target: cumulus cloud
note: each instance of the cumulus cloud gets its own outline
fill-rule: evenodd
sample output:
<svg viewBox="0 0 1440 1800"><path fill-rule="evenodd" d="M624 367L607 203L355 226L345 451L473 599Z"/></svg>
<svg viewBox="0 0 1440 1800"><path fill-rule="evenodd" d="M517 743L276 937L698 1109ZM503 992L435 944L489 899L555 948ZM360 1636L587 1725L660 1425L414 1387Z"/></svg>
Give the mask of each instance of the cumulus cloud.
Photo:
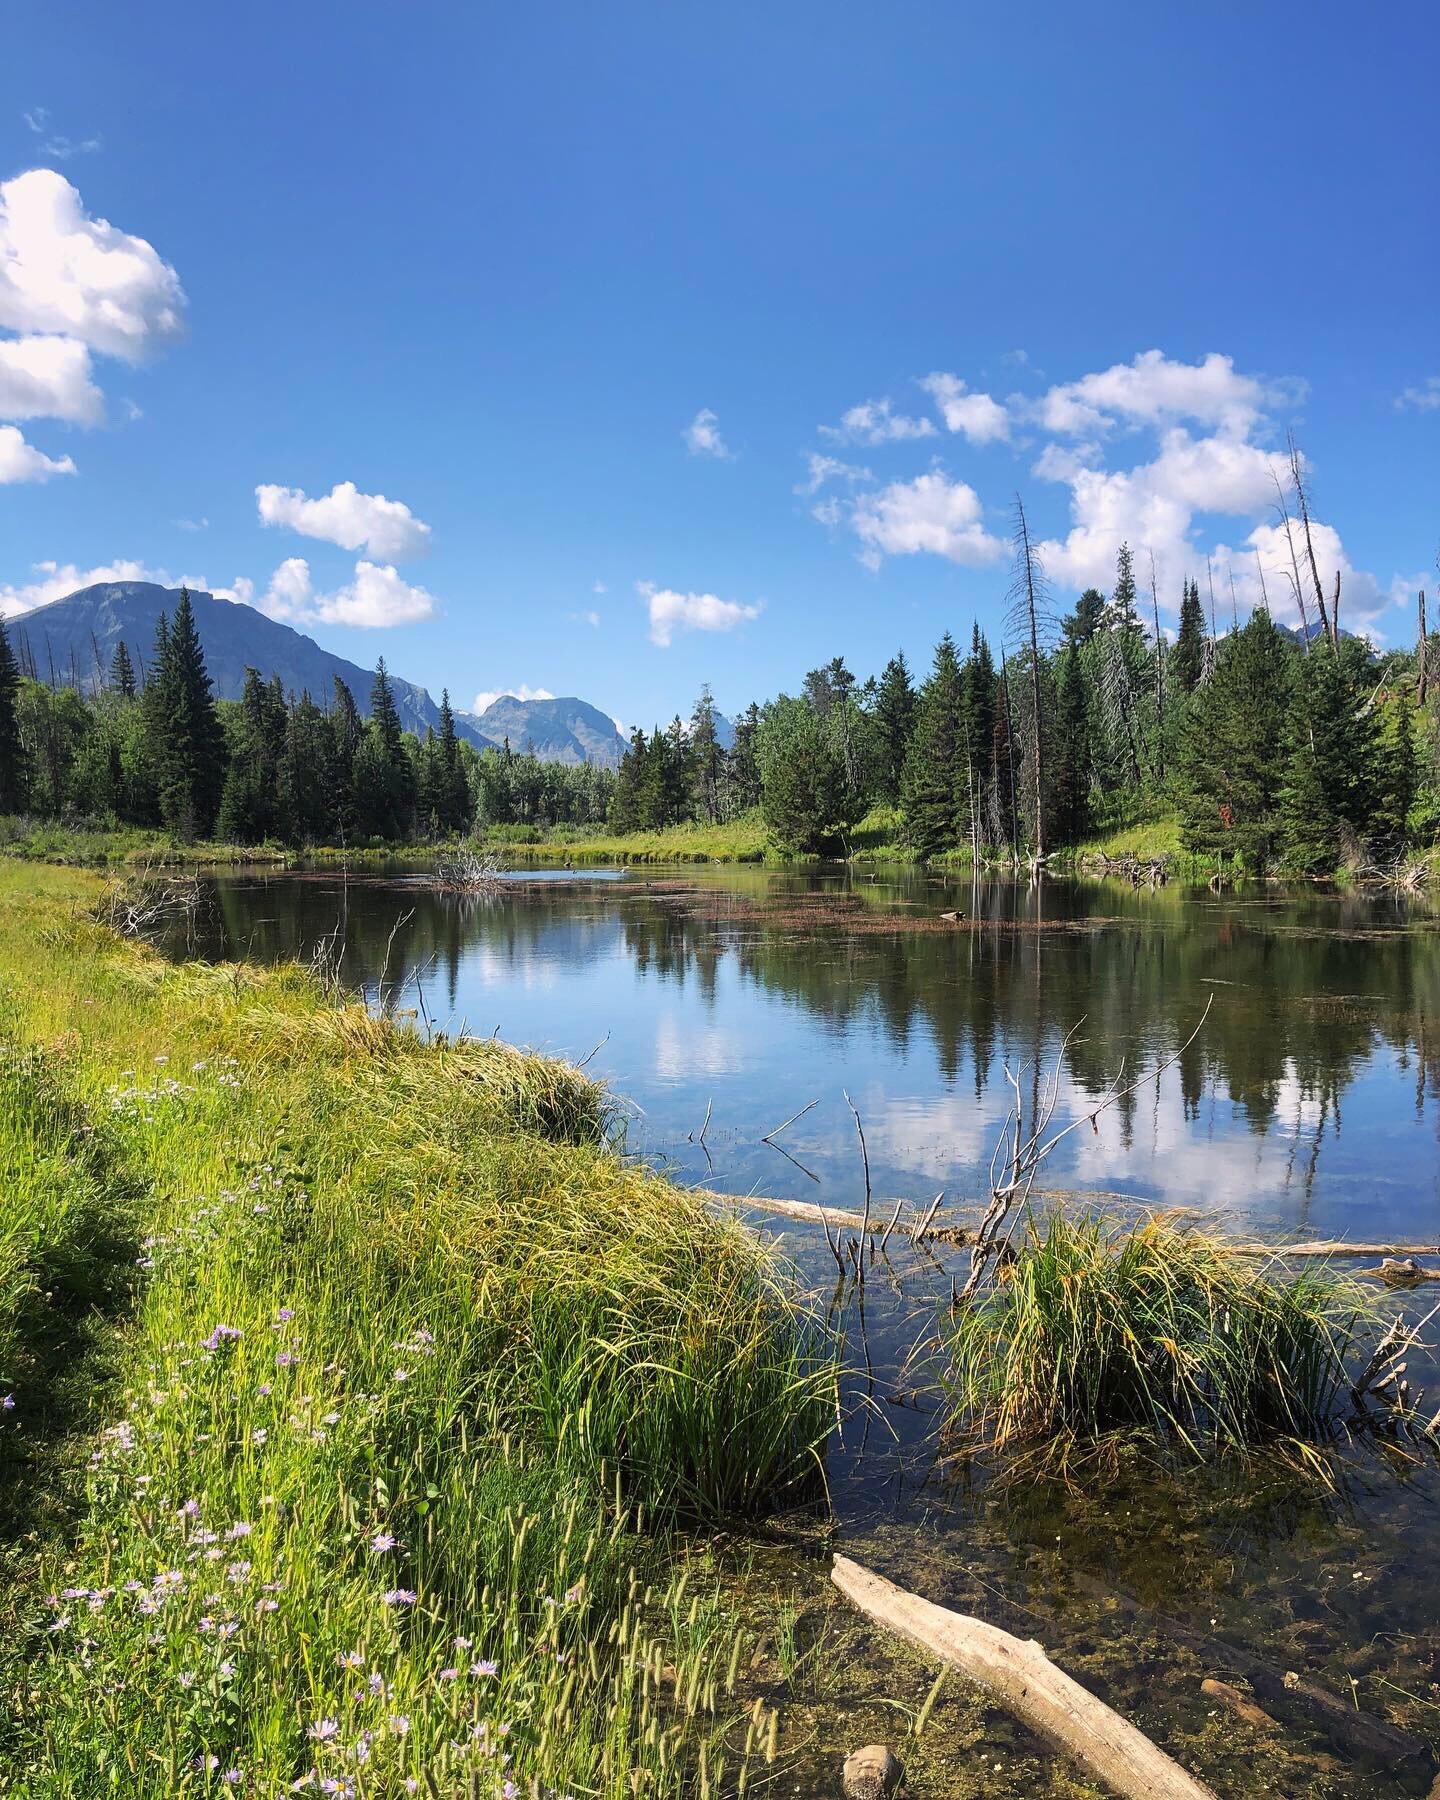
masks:
<svg viewBox="0 0 1440 1800"><path fill-rule="evenodd" d="M0 184L0 327L23 333L58 333L103 353L133 362L181 332L185 297L177 274L146 240L86 214L77 189L55 170L35 169Z"/></svg>
<svg viewBox="0 0 1440 1800"><path fill-rule="evenodd" d="M714 411L703 407L681 434L691 455L708 455L721 459L728 459L732 454L720 431L718 417Z"/></svg>
<svg viewBox="0 0 1440 1800"><path fill-rule="evenodd" d="M919 439L936 435L936 427L930 419L923 417L911 417L895 413L888 397L861 403L848 409L842 416L839 426L820 426L821 436L838 443L857 443L875 445L886 442Z"/></svg>
<svg viewBox="0 0 1440 1800"><path fill-rule="evenodd" d="M136 561L120 560L83 571L74 563L62 564L49 560L32 566L33 581L18 585L0 584L0 616L14 616L48 604L97 583L117 581L154 582L169 586L169 577L162 571L155 571Z"/></svg>
<svg viewBox="0 0 1440 1800"><path fill-rule="evenodd" d="M1070 383L1052 386L1039 404L1040 421L1048 430L1069 435L1103 433L1118 424L1160 426L1186 419L1244 437L1258 422L1272 390L1256 378L1238 374L1230 357L1211 352L1194 365L1169 359L1157 349L1138 354L1130 364L1117 364Z"/></svg>
<svg viewBox="0 0 1440 1800"><path fill-rule="evenodd" d="M70 338L51 335L34 335L0 340L0 418L13 420L51 417L85 425L97 423L103 416L103 397L92 378L90 355L86 346Z"/></svg>
<svg viewBox="0 0 1440 1800"><path fill-rule="evenodd" d="M759 617L763 609L762 603L746 604L725 600L708 593L681 592L656 587L652 582L637 583L637 591L647 602L651 641L659 647L670 647L675 630L692 630L712 632L730 631Z"/></svg>
<svg viewBox="0 0 1440 1800"><path fill-rule="evenodd" d="M815 495L823 485L832 480L843 480L852 484L872 478L870 470L824 454L809 452L807 456L808 478L794 489L797 494L808 496Z"/></svg>
<svg viewBox="0 0 1440 1800"><path fill-rule="evenodd" d="M1410 409L1429 411L1440 409L1440 376L1431 376L1422 383L1406 387L1396 398L1394 403L1397 409Z"/></svg>
<svg viewBox="0 0 1440 1800"><path fill-rule="evenodd" d="M522 702L551 700L556 697L550 691L540 687L534 688L521 683L518 687L480 692L475 695L471 709L474 714L482 714L500 698L511 698Z"/></svg>
<svg viewBox="0 0 1440 1800"><path fill-rule="evenodd" d="M970 443L980 445L1008 438L1010 427L1009 415L1004 405L996 401L987 393L973 393L967 390L966 383L952 373L934 372L920 380L919 384L932 398L949 432L962 434Z"/></svg>
<svg viewBox="0 0 1440 1800"><path fill-rule="evenodd" d="M361 560L356 565L353 581L329 593L315 590L307 560L291 557L277 567L264 594L252 602L249 590L239 595L274 619L294 624L329 623L364 629L383 629L428 619L435 611L435 599L426 589L406 583L394 567Z"/></svg>
<svg viewBox="0 0 1440 1800"><path fill-rule="evenodd" d="M429 546L431 527L415 517L404 503L360 492L353 482L338 483L328 495L311 499L300 489L262 483L255 489L260 520L265 525L287 527L304 536L329 542L350 551L366 551L369 556L399 562L425 553Z"/></svg>
<svg viewBox="0 0 1440 1800"><path fill-rule="evenodd" d="M49 457L28 443L16 426L0 425L0 485L43 482L58 474L75 474L76 466L68 455L57 459Z"/></svg>
<svg viewBox="0 0 1440 1800"><path fill-rule="evenodd" d="M980 566L995 562L1004 552L1004 544L984 529L982 504L974 489L962 481L951 481L937 469L907 482L894 482L884 489L858 497L849 511L849 523L863 545L861 558L870 568L878 567L882 556L931 553L963 565Z"/></svg>

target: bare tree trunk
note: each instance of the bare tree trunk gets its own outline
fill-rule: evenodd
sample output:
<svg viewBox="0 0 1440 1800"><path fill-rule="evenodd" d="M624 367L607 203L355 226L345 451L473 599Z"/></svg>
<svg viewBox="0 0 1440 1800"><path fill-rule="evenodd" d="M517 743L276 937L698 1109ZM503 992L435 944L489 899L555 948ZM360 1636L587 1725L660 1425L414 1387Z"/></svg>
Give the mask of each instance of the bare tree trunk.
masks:
<svg viewBox="0 0 1440 1800"><path fill-rule="evenodd" d="M1335 583L1331 611L1331 618L1333 641L1337 650L1339 633L1338 617L1341 585L1341 571L1337 568L1335 575Z"/></svg>
<svg viewBox="0 0 1440 1800"><path fill-rule="evenodd" d="M1418 704L1422 707L1426 704L1427 690L1428 640L1426 618L1426 600L1424 588L1418 591L1417 665L1418 677Z"/></svg>
<svg viewBox="0 0 1440 1800"><path fill-rule="evenodd" d="M1164 751L1164 643L1158 615L1158 587L1155 561L1152 548L1149 552L1153 614L1155 634L1155 666L1157 733L1157 778L1163 785L1165 774Z"/></svg>
<svg viewBox="0 0 1440 1800"><path fill-rule="evenodd" d="M1031 677L1033 720L1035 854L1037 861L1043 861L1045 853L1044 810L1044 745L1040 677L1035 569L1035 558L1028 532L1028 525L1021 500L1017 497L1017 512L1023 555L1030 642L1032 656Z"/></svg>
<svg viewBox="0 0 1440 1800"><path fill-rule="evenodd" d="M1302 640L1304 652L1308 656L1311 648L1308 620L1294 539L1291 519L1280 479L1272 463L1271 470L1277 496L1276 509L1284 526L1291 562L1291 584L1300 614L1302 625ZM1257 551L1257 565L1260 558ZM1263 567L1261 577L1263 586Z"/></svg>
<svg viewBox="0 0 1440 1800"><path fill-rule="evenodd" d="M1009 820L1012 861L1018 865L1018 821L1016 803L1016 792L1013 713L1008 682L1008 666L1005 653L1002 646L1002 694L1005 718L1009 800Z"/></svg>
<svg viewBox="0 0 1440 1800"><path fill-rule="evenodd" d="M1288 439L1292 482L1300 511L1302 526L1322 628L1331 641L1332 647L1338 648L1338 636L1333 623L1328 616L1313 543L1308 507L1308 501L1301 471L1300 454L1292 436Z"/></svg>

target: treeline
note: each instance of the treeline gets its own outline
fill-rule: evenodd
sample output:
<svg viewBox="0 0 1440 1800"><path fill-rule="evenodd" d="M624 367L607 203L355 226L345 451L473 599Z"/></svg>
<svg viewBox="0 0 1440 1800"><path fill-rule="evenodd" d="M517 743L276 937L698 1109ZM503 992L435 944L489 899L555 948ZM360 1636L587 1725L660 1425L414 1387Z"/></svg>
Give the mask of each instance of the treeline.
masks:
<svg viewBox="0 0 1440 1800"><path fill-rule="evenodd" d="M1416 652L1375 653L1335 625L1332 602L1313 633L1280 630L1262 606L1242 626L1236 606L1224 631L1193 580L1184 583L1175 642L1162 633L1153 578L1143 613L1131 551L1122 544L1111 593L1088 589L1065 616L1055 616L1021 512L1007 641L997 653L975 625L964 653L946 633L918 683L901 652L875 677L861 683L839 657L808 673L798 696L783 695L742 715L729 753L716 745L708 689L691 724L634 736L617 781L610 823L620 829L729 817L758 801L777 840L798 851L843 852L856 825L877 806L890 807L908 848L921 859L966 850L977 860L1028 861L1149 815L1178 811L1184 847L1255 869L1282 865L1303 873L1396 858L1411 844L1434 842L1440 820L1436 717L1422 665L1433 653L1422 633Z"/></svg>
<svg viewBox="0 0 1440 1800"><path fill-rule="evenodd" d="M161 618L145 681L139 681L126 644L118 644L105 686L87 695L72 686L53 687L22 675L0 620L0 812L160 827L186 842L213 837L232 843L341 844L379 839L392 843L447 837L490 825L599 824L609 810L616 777L606 769L548 763L506 747L479 751L457 734L448 694L442 697L439 728L421 739L403 729L382 658L377 668L365 718L350 688L338 677L323 705L308 693L291 694L249 669L239 701L215 700L188 594L183 591L172 619Z"/></svg>

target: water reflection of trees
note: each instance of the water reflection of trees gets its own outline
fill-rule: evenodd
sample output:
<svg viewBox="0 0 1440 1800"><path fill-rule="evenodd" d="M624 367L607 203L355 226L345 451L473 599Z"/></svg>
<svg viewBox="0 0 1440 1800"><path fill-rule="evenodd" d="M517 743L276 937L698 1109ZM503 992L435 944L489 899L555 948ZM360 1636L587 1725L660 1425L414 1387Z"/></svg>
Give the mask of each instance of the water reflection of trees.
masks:
<svg viewBox="0 0 1440 1800"><path fill-rule="evenodd" d="M1322 1130L1380 1039L1413 1077L1416 1109L1440 1090L1440 1055L1428 1024L1440 1000L1440 948L1431 929L1394 930L1395 915L1363 897L1288 896L1248 902L1168 890L1152 895L1105 887L987 885L959 896L967 917L953 932L857 929L829 909L805 924L803 879L738 891L722 886L677 893L634 879L611 886L538 886L466 907L415 886L326 876L217 883L215 950L265 957L307 955L319 937L339 927L347 980L376 988L397 916L411 914L390 945L389 983L420 974L432 1012L452 1013L460 1006L466 962L483 955L507 971L540 961L563 970L623 956L638 978L694 990L701 1005L712 1006L727 959L743 982L793 1001L837 1031L877 1030L901 1057L928 1043L947 1082L967 1070L979 1095L1002 1058L1044 1062L1076 1019L1086 1023L1067 1053L1068 1074L1086 1092L1099 1096L1124 1056L1130 1069L1174 1053L1211 992L1217 997L1203 1036L1179 1061L1186 1116L1196 1117L1210 1081L1217 1080L1259 1133L1275 1122L1283 1104L1304 1104ZM892 897L867 891L862 900L881 911Z"/></svg>

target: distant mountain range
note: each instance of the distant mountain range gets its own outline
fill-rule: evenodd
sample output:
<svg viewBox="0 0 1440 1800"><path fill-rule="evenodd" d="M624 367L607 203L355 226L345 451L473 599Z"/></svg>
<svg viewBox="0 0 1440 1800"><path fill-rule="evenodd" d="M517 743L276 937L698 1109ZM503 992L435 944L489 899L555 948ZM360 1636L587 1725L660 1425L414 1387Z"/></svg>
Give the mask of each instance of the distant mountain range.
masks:
<svg viewBox="0 0 1440 1800"><path fill-rule="evenodd" d="M23 668L39 678L91 690L107 679L117 644L124 640L138 672L142 674L153 654L159 615L173 613L180 591L141 582L99 583L8 621L12 643ZM349 687L361 712L368 715L373 672L321 648L310 637L246 605L192 590L191 598L208 668L218 697L239 698L248 666L267 679L277 675L287 692L308 691L319 704L328 704L337 675ZM610 717L578 697L525 701L503 695L478 715L456 710L456 731L478 748L499 747L507 740L518 754L528 747L543 760L617 767L627 745ZM420 736L439 723L439 708L427 690L392 673L391 684L403 725Z"/></svg>

